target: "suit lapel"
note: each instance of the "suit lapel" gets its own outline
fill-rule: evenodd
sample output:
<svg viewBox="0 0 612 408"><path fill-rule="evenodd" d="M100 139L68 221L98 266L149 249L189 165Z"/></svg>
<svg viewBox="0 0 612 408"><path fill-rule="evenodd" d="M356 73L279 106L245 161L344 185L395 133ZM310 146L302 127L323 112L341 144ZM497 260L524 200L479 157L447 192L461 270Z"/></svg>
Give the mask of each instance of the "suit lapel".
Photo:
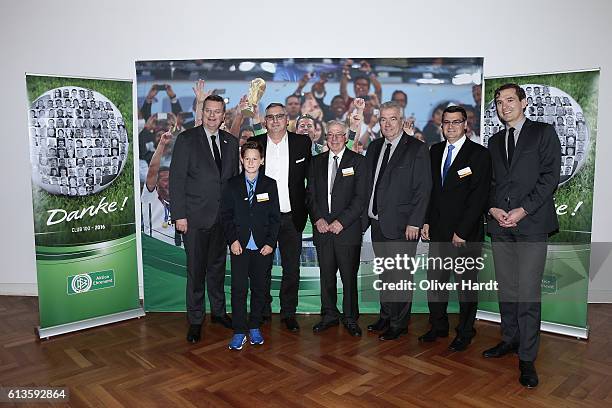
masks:
<svg viewBox="0 0 612 408"><path fill-rule="evenodd" d="M221 153L222 169L221 173L223 174L227 173L228 174L232 174L230 167L231 162L230 151L230 145L227 139L228 137L226 133L220 130L218 132L219 136L221 149L220 150Z"/></svg>
<svg viewBox="0 0 612 408"><path fill-rule="evenodd" d="M390 170L392 170L397 164L401 157L403 157L404 153L408 146L407 138L412 137L404 133L399 137L401 138L398 143L388 163L386 168L384 177L388 177L387 174L390 174Z"/></svg>
<svg viewBox="0 0 612 408"><path fill-rule="evenodd" d="M518 140L516 144L515 151L514 151L512 163L510 165L510 171L514 167L514 163L516 163L517 159L522 151L524 147L528 142L527 137L526 137L529 131L531 124L531 122L527 117L520 131Z"/></svg>
<svg viewBox="0 0 612 408"><path fill-rule="evenodd" d="M246 176L244 172L241 173L240 181L238 186L239 194L240 197L243 197L243 201L245 210L248 211L249 204L248 199L248 192L246 184ZM259 186L259 182L257 186L258 187Z"/></svg>
<svg viewBox="0 0 612 408"><path fill-rule="evenodd" d="M377 164L384 144L384 139L382 139L382 143L377 143L373 148L373 161L371 167L371 177L372 183L374 183L374 179L375 177Z"/></svg>
<svg viewBox="0 0 612 408"><path fill-rule="evenodd" d="M386 183L390 180L393 169L398 163L404 155L408 147L408 143L407 138L412 137L404 133L398 143L390 158L384 173L381 180L381 183Z"/></svg>
<svg viewBox="0 0 612 408"><path fill-rule="evenodd" d="M345 148L345 150L338 166L338 170L334 181L334 185L332 191L332 196L335 190L337 190L337 186L338 184L343 182L344 177L342 171L343 168L349 167L352 162L348 148Z"/></svg>
<svg viewBox="0 0 612 408"><path fill-rule="evenodd" d="M295 161L299 159L296 156L296 148L295 144L296 142L295 138L291 137L289 132L287 132L287 138L289 155L288 176L288 180L292 180L292 177L295 165Z"/></svg>
<svg viewBox="0 0 612 408"><path fill-rule="evenodd" d="M500 156L505 167L507 171L509 171L509 167L507 158L506 145L506 135L505 137L506 130L502 131L501 137L499 139L498 147L500 152Z"/></svg>
<svg viewBox="0 0 612 408"><path fill-rule="evenodd" d="M470 156L470 152L473 147L470 140L466 136L466 140L449 168L444 185L443 184L443 189L447 189L457 183L459 179L457 173L457 171L463 168L466 163L466 159Z"/></svg>
<svg viewBox="0 0 612 408"><path fill-rule="evenodd" d="M441 177L441 173L442 159L445 147L445 144L441 144L435 147L432 147L433 154L432 155L432 160L433 168L432 172L433 182L435 187L441 188L442 184Z"/></svg>
<svg viewBox="0 0 612 408"><path fill-rule="evenodd" d="M210 148L210 144L208 142L208 136L205 131L203 126L199 126L198 128L200 135L200 144L203 150L205 162L216 171L217 175L219 173L215 163L213 154Z"/></svg>
<svg viewBox="0 0 612 408"><path fill-rule="evenodd" d="M258 203L257 199L257 195L262 193L265 192L265 183L262 179L262 174L261 168L260 168L257 181L255 188L252 207L253 206L254 207L259 204ZM246 193L246 197L248 198L248 190L247 192L246 189L246 182L245 180L244 185Z"/></svg>
<svg viewBox="0 0 612 408"><path fill-rule="evenodd" d="M323 165L319 166L318 171L317 177L322 181L320 188L322 191L322 197L325 197L325 202L327 203L327 196L329 187L328 182L329 151L320 153L321 159L317 160L323 160ZM327 204L326 204L325 208L327 208Z"/></svg>

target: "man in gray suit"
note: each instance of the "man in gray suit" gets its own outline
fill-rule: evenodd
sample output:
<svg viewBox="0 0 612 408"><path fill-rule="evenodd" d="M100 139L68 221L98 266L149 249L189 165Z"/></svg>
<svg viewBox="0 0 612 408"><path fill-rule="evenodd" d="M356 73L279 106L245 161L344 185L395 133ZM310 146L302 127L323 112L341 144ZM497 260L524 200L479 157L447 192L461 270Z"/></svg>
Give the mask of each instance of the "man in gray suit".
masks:
<svg viewBox="0 0 612 408"><path fill-rule="evenodd" d="M398 255L414 257L421 227L423 226L432 185L429 153L427 145L403 131L402 107L394 101L381 104L379 121L383 137L372 141L367 150L366 158L371 172L368 184L369 197L364 226L371 225L371 234L376 258L394 258ZM379 340L393 340L406 333L411 311L412 291L393 293L382 290L380 315L377 322L368 326L368 331L380 331ZM400 279L412 280L411 271L389 270L383 273L383 282L386 278L396 282ZM414 133L414 123L407 125Z"/></svg>
<svg viewBox="0 0 612 408"><path fill-rule="evenodd" d="M224 289L225 263L227 248L219 218L219 210L222 190L229 179L238 173L239 152L237 139L230 134L219 129L225 115L225 104L222 98L216 95L210 95L204 100L203 125L185 131L178 136L174 145L170 171L170 202L172 218L175 223L175 230L183 234L185 251L187 256L187 280L186 297L187 315L190 326L187 336L189 342L194 343L200 340L201 328L204 318L204 306L205 278L208 285L208 293L212 316L212 322L219 323L228 328L232 327L231 320L226 314Z"/></svg>
<svg viewBox="0 0 612 408"><path fill-rule="evenodd" d="M519 382L530 389L538 385L538 379L534 364L539 346L539 332L541 320L541 282L546 260L548 235L558 230L559 226L554 206L553 195L557 188L560 178L561 146L553 125L528 120L523 113L527 105L525 90L515 84L506 84L495 90L495 100L498 117L504 122L506 127L491 137L488 147L492 158L493 172L490 200L488 231L491 236L496 276L499 287L499 305L501 318L502 340L498 345L483 352L485 358L496 358L512 352L518 352L520 375Z"/></svg>

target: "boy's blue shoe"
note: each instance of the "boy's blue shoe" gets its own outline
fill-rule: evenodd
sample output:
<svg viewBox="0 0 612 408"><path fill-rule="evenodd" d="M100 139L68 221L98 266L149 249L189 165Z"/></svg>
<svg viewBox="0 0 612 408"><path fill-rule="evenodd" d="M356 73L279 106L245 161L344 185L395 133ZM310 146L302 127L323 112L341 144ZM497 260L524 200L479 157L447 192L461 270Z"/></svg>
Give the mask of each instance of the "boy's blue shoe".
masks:
<svg viewBox="0 0 612 408"><path fill-rule="evenodd" d="M250 344L253 345L260 345L264 343L264 339L259 329L255 328L257 329L250 329L249 332Z"/></svg>
<svg viewBox="0 0 612 408"><path fill-rule="evenodd" d="M241 350L243 346L246 342L247 341L246 336L245 334L234 334L230 343L229 344L229 349L234 350Z"/></svg>

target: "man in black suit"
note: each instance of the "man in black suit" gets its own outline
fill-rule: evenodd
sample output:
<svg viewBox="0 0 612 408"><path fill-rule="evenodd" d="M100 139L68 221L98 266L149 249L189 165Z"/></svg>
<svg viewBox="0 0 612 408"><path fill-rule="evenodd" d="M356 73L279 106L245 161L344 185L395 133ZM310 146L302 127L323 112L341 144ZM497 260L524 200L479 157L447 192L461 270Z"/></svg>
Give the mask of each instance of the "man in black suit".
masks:
<svg viewBox="0 0 612 408"><path fill-rule="evenodd" d="M506 84L495 90L495 102L498 115L507 128L492 136L488 146L493 165L493 176L490 196L488 230L491 236L496 276L499 287L499 305L501 318L502 342L482 354L487 358L500 357L511 352L518 352L520 374L519 383L530 388L537 386L538 379L534 364L539 346L539 332L541 320L541 282L546 260L548 235L558 230L559 226L553 199L560 178L561 146L553 125L531 121L523 115L527 104L525 91L517 84Z"/></svg>
<svg viewBox="0 0 612 408"><path fill-rule="evenodd" d="M456 337L449 346L450 350L461 351L466 349L475 333L474 324L478 302L478 291L463 289L463 283L470 285L477 282L478 265L475 261L481 256L484 237L484 215L488 208L488 196L491 180L491 158L486 148L470 140L466 135L468 127L466 110L460 106L451 106L444 109L442 120L442 131L446 141L433 145L430 150L431 170L433 185L425 224L421 232L422 239L431 241L429 245L429 260L469 259L473 261L457 263L454 277L458 290L460 305L459 323L456 328ZM449 325L447 312L448 290L428 290L431 330L419 337L419 341L432 342L438 337L448 337ZM427 279L431 282L448 283L452 269L445 268L446 263L428 262Z"/></svg>
<svg viewBox="0 0 612 408"><path fill-rule="evenodd" d="M272 103L265 109L265 123L267 130L267 134L258 135L249 139L258 142L264 147L266 160L263 171L265 175L274 179L277 183L281 216L281 224L278 236L278 240L282 266L282 276L280 292L281 318L290 332L299 332L299 326L295 318L298 300L298 295L300 276L300 260L302 245L302 234L307 219L305 184L307 172L311 157L311 139L306 135L300 135L287 131L288 116L285 107L279 103ZM267 306L263 317L268 318L271 314L271 306L272 298L270 294L271 278L271 267L268 274Z"/></svg>
<svg viewBox="0 0 612 408"><path fill-rule="evenodd" d="M316 247L320 272L321 298L321 312L322 320L312 328L315 333L320 332L330 327L338 325L340 314L336 306L337 296L336 274L339 269L343 287L343 323L351 336L361 336L362 332L357 323L359 313L358 308L357 275L359 267L362 232L362 218L368 196L366 188L368 175L366 158L346 148L347 128L343 122L333 120L328 123L327 143L330 150L314 157L310 166L308 177L307 200L311 220L314 227L313 238Z"/></svg>
<svg viewBox="0 0 612 408"><path fill-rule="evenodd" d="M187 257L187 279L186 298L187 314L190 325L187 338L189 342L195 343L200 340L201 328L204 318L204 307L205 278L208 285L208 294L213 322L220 323L228 328L232 327L231 320L227 315L224 289L225 263L227 248L219 218L219 212L222 189L229 178L238 173L238 143L235 137L219 128L223 120L225 112L225 104L222 98L216 95L210 95L204 100L204 116L202 125L185 131L178 136L174 145L170 171L170 197L171 213L177 231L183 234L184 245Z"/></svg>
<svg viewBox="0 0 612 408"><path fill-rule="evenodd" d="M394 258L398 255L402 256L415 257L419 231L424 222L432 184L429 152L426 145L403 131L403 119L400 105L395 102L386 102L381 105L379 120L383 137L375 140L368 147L366 157L370 171L368 186L370 194L364 226L371 225L371 234L376 258ZM407 292L393 293L389 291L380 291L381 308L378 321L368 326L368 331L381 331L380 340L392 340L407 332L411 309L412 290ZM390 278L396 282L400 279L412 280L412 271L386 270L383 274L383 281ZM413 129L414 123L407 125Z"/></svg>

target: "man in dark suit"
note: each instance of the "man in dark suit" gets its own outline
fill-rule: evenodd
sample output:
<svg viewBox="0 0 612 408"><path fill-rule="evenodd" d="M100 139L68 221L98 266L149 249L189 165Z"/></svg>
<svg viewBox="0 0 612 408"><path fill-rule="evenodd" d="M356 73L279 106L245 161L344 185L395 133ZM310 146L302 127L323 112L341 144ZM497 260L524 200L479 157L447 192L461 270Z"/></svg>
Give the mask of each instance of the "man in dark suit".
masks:
<svg viewBox="0 0 612 408"><path fill-rule="evenodd" d="M307 172L311 157L311 139L306 135L300 135L287 131L288 116L285 107L279 103L272 103L265 109L265 123L267 130L267 134L258 135L249 139L258 142L264 147L266 160L263 171L265 175L274 179L277 183L281 216L281 224L278 236L278 240L282 266L282 276L280 292L281 318L289 331L295 332L299 331L299 326L295 318L298 300L298 295L300 276L300 260L302 245L302 234L307 219L305 184ZM270 294L271 278L271 267L268 274L267 306L263 317L268 318L271 314L271 306L272 298Z"/></svg>
<svg viewBox="0 0 612 408"><path fill-rule="evenodd" d="M370 171L368 186L370 194L364 226L371 225L371 235L376 258L394 258L398 255L411 257L415 257L420 228L423 226L431 189L431 173L429 153L426 145L403 131L403 119L400 105L395 102L386 102L381 105L379 120L383 137L375 140L368 147L366 157ZM411 309L412 291L402 292L380 291L381 304L380 315L377 322L368 326L368 331L381 331L380 340L392 340L407 332ZM386 270L383 274L383 281L389 278L395 282L399 279L411 280L413 271ZM413 130L414 123L408 124Z"/></svg>
<svg viewBox="0 0 612 408"><path fill-rule="evenodd" d="M496 276L499 287L499 305L501 318L502 342L483 353L484 357L492 358L518 351L520 375L519 382L529 388L537 386L538 379L534 364L539 346L539 332L541 320L541 282L546 260L548 235L559 228L553 198L560 179L561 146L553 125L531 121L523 115L527 104L525 91L517 84L506 84L495 90L495 102L498 115L507 128L492 136L488 146L493 165L493 176L490 196L488 230L491 236Z"/></svg>
<svg viewBox="0 0 612 408"><path fill-rule="evenodd" d="M470 259L475 262L463 262L455 268L454 280L457 284L460 304L459 323L456 328L456 337L449 346L450 350L461 351L466 349L475 333L474 324L478 301L478 292L463 287L463 283L470 285L477 282L478 264L474 261L481 256L484 237L484 215L488 208L488 196L491 179L491 158L486 148L468 139L466 135L468 127L466 110L460 106L451 106L444 109L442 120L442 131L446 141L433 145L430 150L431 170L433 185L425 224L421 233L422 239L431 241L429 245L429 260ZM428 290L431 330L419 337L419 341L432 342L438 337L448 337L449 325L447 312L448 290ZM431 282L448 283L452 269L445 268L446 263L428 262L427 279Z"/></svg>
<svg viewBox="0 0 612 408"><path fill-rule="evenodd" d="M343 122L333 120L328 123L327 142L329 150L314 157L309 169L307 193L307 201L311 220L314 226L313 239L316 247L320 272L321 298L321 312L322 320L312 328L315 333L320 332L330 327L338 325L340 314L336 306L337 296L336 274L339 269L343 287L343 323L351 336L361 336L362 332L357 323L359 313L358 308L357 275L359 267L362 232L362 218L368 195L366 190L368 175L366 158L346 148L347 128Z"/></svg>
<svg viewBox="0 0 612 408"><path fill-rule="evenodd" d="M200 340L201 328L204 318L204 306L205 278L208 285L208 294L213 322L219 323L231 329L231 321L227 315L224 289L225 263L227 248L219 218L219 212L222 189L229 178L238 173L238 142L234 136L219 129L225 115L225 105L223 99L215 94L205 98L203 125L185 131L178 136L174 146L170 172L170 192L171 212L177 231L183 234L184 245L187 257L187 278L186 301L188 320L190 324L187 340L194 343Z"/></svg>

